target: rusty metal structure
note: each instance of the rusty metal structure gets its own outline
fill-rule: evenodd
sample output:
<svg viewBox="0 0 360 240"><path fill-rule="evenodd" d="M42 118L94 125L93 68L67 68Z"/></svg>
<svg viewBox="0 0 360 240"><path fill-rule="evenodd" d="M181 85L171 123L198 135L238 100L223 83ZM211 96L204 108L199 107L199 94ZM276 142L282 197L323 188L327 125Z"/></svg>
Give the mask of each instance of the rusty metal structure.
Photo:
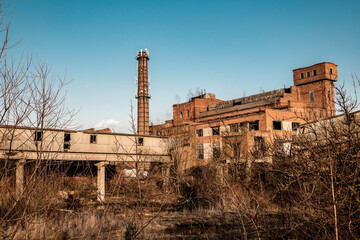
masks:
<svg viewBox="0 0 360 240"><path fill-rule="evenodd" d="M138 60L138 76L137 81L138 89L136 93L137 105L137 134L142 135L149 135L149 101L150 97L149 92L149 86L148 67L149 53L146 48L144 52L141 48L141 51L137 53L136 59Z"/></svg>

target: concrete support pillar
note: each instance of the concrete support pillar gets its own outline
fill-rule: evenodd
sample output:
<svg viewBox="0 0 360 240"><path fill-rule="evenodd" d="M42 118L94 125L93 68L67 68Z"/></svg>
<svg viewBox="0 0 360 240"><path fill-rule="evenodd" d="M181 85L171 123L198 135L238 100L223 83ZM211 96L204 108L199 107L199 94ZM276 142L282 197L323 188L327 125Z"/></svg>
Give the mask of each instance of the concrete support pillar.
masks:
<svg viewBox="0 0 360 240"><path fill-rule="evenodd" d="M26 162L26 160L25 159L21 159L16 162L16 196L17 198L21 198L24 192L24 166Z"/></svg>
<svg viewBox="0 0 360 240"><path fill-rule="evenodd" d="M162 173L164 181L164 188L167 189L169 188L170 182L170 164L164 164L163 167Z"/></svg>
<svg viewBox="0 0 360 240"><path fill-rule="evenodd" d="M246 181L245 179L246 184L249 184L251 180L252 176L252 161L254 160L248 159L246 161L246 168L245 172L246 176Z"/></svg>
<svg viewBox="0 0 360 240"><path fill-rule="evenodd" d="M105 167L107 164L107 162L100 162L94 165L98 166L97 167L97 200L101 202L105 201Z"/></svg>

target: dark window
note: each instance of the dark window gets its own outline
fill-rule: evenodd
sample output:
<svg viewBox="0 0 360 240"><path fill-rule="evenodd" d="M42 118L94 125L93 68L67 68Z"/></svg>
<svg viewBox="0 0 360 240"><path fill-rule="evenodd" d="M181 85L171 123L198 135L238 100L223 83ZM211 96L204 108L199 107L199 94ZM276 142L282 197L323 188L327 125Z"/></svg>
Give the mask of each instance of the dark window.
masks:
<svg viewBox="0 0 360 240"><path fill-rule="evenodd" d="M181 111L180 113L180 118L184 117L183 116L183 113Z"/></svg>
<svg viewBox="0 0 360 240"><path fill-rule="evenodd" d="M304 73L301 73L301 79L305 78L304 77Z"/></svg>
<svg viewBox="0 0 360 240"><path fill-rule="evenodd" d="M161 131L159 130L156 131L156 136L161 136Z"/></svg>
<svg viewBox="0 0 360 240"><path fill-rule="evenodd" d="M212 135L220 135L220 128L218 127L212 127Z"/></svg>
<svg viewBox="0 0 360 240"><path fill-rule="evenodd" d="M297 131L298 127L299 129L300 123L299 122L292 122L292 131Z"/></svg>
<svg viewBox="0 0 360 240"><path fill-rule="evenodd" d="M276 130L282 130L282 122L280 121L273 121L273 129Z"/></svg>
<svg viewBox="0 0 360 240"><path fill-rule="evenodd" d="M64 150L69 150L70 148L70 143L66 142L65 144L64 142Z"/></svg>
<svg viewBox="0 0 360 240"><path fill-rule="evenodd" d="M264 138L262 137L254 137L254 147L255 151L260 151L264 152L265 150Z"/></svg>
<svg viewBox="0 0 360 240"><path fill-rule="evenodd" d="M307 72L307 77L310 77L310 72Z"/></svg>
<svg viewBox="0 0 360 240"><path fill-rule="evenodd" d="M315 70L313 70L313 75L316 76L317 75L317 71Z"/></svg>
<svg viewBox="0 0 360 240"><path fill-rule="evenodd" d="M204 151L203 144L198 144L196 147L197 160L198 159L204 159Z"/></svg>
<svg viewBox="0 0 360 240"><path fill-rule="evenodd" d="M259 121L255 121L253 122L249 122L249 130L259 130Z"/></svg>
<svg viewBox="0 0 360 240"><path fill-rule="evenodd" d="M197 129L196 132L196 136L198 137L202 137L203 135L203 129Z"/></svg>
<svg viewBox="0 0 360 240"><path fill-rule="evenodd" d="M143 146L144 140L143 138L138 138L138 144L139 146Z"/></svg>
<svg viewBox="0 0 360 240"><path fill-rule="evenodd" d="M220 158L221 153L220 148L220 143L215 143L213 146L213 158Z"/></svg>
<svg viewBox="0 0 360 240"><path fill-rule="evenodd" d="M309 93L310 102L314 102L314 92L312 89Z"/></svg>
<svg viewBox="0 0 360 240"><path fill-rule="evenodd" d="M328 100L331 100L331 92L329 88L328 91Z"/></svg>
<svg viewBox="0 0 360 240"><path fill-rule="evenodd" d="M71 139L71 137L70 133L64 133L64 142L69 142Z"/></svg>
<svg viewBox="0 0 360 240"><path fill-rule="evenodd" d="M90 135L90 143L96 143L96 135Z"/></svg>
<svg viewBox="0 0 360 240"><path fill-rule="evenodd" d="M239 132L239 124L233 124L231 125L230 126L230 132Z"/></svg>
<svg viewBox="0 0 360 240"><path fill-rule="evenodd" d="M330 74L333 74L333 71L331 67L330 70Z"/></svg>
<svg viewBox="0 0 360 240"><path fill-rule="evenodd" d="M189 118L189 110L187 110L187 115Z"/></svg>
<svg viewBox="0 0 360 240"><path fill-rule="evenodd" d="M34 141L42 141L43 136L42 131L35 131L34 134Z"/></svg>
<svg viewBox="0 0 360 240"><path fill-rule="evenodd" d="M152 131L149 131L149 135L152 135Z"/></svg>

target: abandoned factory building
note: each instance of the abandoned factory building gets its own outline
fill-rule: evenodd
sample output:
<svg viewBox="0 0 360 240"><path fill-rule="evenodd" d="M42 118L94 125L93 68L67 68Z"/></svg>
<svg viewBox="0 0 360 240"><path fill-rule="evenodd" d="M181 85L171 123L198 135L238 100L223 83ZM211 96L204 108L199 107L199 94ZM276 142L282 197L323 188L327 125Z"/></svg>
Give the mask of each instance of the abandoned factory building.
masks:
<svg viewBox="0 0 360 240"><path fill-rule="evenodd" d="M337 65L329 62L324 62L310 66L293 70L293 86L250 96L224 101L217 99L214 94L206 93L192 98L187 102L173 105L173 119L167 121L163 124L150 126L149 134L173 137L177 142L175 146L182 149L182 168L185 169L194 166L203 165L215 159L225 163L231 158L242 159L252 158L261 161L271 161L270 154L266 154L266 144L277 142L282 145L284 152L289 151L290 144L286 142L295 134L299 125L305 123L323 119L335 115L334 82L338 80Z"/></svg>

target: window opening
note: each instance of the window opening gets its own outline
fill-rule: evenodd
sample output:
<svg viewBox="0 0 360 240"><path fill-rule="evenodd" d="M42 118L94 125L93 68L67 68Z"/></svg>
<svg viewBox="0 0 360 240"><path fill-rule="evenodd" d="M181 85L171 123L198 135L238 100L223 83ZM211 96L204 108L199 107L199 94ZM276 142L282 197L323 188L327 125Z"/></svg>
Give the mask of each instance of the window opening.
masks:
<svg viewBox="0 0 360 240"><path fill-rule="evenodd" d="M331 67L330 70L330 74L333 74L333 71Z"/></svg>
<svg viewBox="0 0 360 240"><path fill-rule="evenodd" d="M329 88L328 91L328 100L331 100L331 92Z"/></svg>
<svg viewBox="0 0 360 240"><path fill-rule="evenodd" d="M301 73L301 79L304 79L304 73Z"/></svg>
<svg viewBox="0 0 360 240"><path fill-rule="evenodd" d="M198 144L196 147L197 159L204 159L204 149L203 144Z"/></svg>
<svg viewBox="0 0 360 240"><path fill-rule="evenodd" d="M220 143L215 143L213 146L213 158L218 159L216 158L220 158L221 153L220 148Z"/></svg>
<svg viewBox="0 0 360 240"><path fill-rule="evenodd" d="M96 135L90 135L90 143L96 143Z"/></svg>
<svg viewBox="0 0 360 240"><path fill-rule="evenodd" d="M230 132L239 132L239 124L231 124L230 127Z"/></svg>
<svg viewBox="0 0 360 240"><path fill-rule="evenodd" d="M143 146L144 140L144 138L138 138L138 144L139 146Z"/></svg>
<svg viewBox="0 0 360 240"><path fill-rule="evenodd" d="M307 77L310 77L310 72L307 72Z"/></svg>
<svg viewBox="0 0 360 240"><path fill-rule="evenodd" d="M71 145L70 144L71 137L70 133L64 133L64 150L69 150Z"/></svg>
<svg viewBox="0 0 360 240"><path fill-rule="evenodd" d="M265 151L264 137L263 139L263 137L259 137L255 136L254 139L254 147L255 151Z"/></svg>
<svg viewBox="0 0 360 240"><path fill-rule="evenodd" d="M314 102L314 92L312 89L309 93L310 102Z"/></svg>
<svg viewBox="0 0 360 240"><path fill-rule="evenodd" d="M255 121L253 122L249 122L249 130L259 130L259 121Z"/></svg>
<svg viewBox="0 0 360 240"><path fill-rule="evenodd" d="M187 110L187 117L189 117L189 110Z"/></svg>
<svg viewBox="0 0 360 240"><path fill-rule="evenodd" d="M198 137L202 137L203 135L203 129L197 129L196 132L196 136Z"/></svg>
<svg viewBox="0 0 360 240"><path fill-rule="evenodd" d="M43 132L41 131L35 131L34 134L34 141L42 141L43 136Z"/></svg>
<svg viewBox="0 0 360 240"><path fill-rule="evenodd" d="M298 127L299 129L300 123L299 122L292 122L292 131L297 131Z"/></svg>
<svg viewBox="0 0 360 240"><path fill-rule="evenodd" d="M183 114L184 113L180 112L180 118L183 118Z"/></svg>
<svg viewBox="0 0 360 240"><path fill-rule="evenodd" d="M161 136L161 131L159 130L156 131L156 136Z"/></svg>
<svg viewBox="0 0 360 240"><path fill-rule="evenodd" d="M317 75L317 71L315 70L313 70L313 75L316 76Z"/></svg>
<svg viewBox="0 0 360 240"><path fill-rule="evenodd" d="M212 127L212 135L220 135L220 130L219 126L215 127Z"/></svg>
<svg viewBox="0 0 360 240"><path fill-rule="evenodd" d="M71 137L70 133L64 133L64 142L69 142L71 139Z"/></svg>
<svg viewBox="0 0 360 240"><path fill-rule="evenodd" d="M273 121L273 129L276 130L282 130L282 122L280 121Z"/></svg>

